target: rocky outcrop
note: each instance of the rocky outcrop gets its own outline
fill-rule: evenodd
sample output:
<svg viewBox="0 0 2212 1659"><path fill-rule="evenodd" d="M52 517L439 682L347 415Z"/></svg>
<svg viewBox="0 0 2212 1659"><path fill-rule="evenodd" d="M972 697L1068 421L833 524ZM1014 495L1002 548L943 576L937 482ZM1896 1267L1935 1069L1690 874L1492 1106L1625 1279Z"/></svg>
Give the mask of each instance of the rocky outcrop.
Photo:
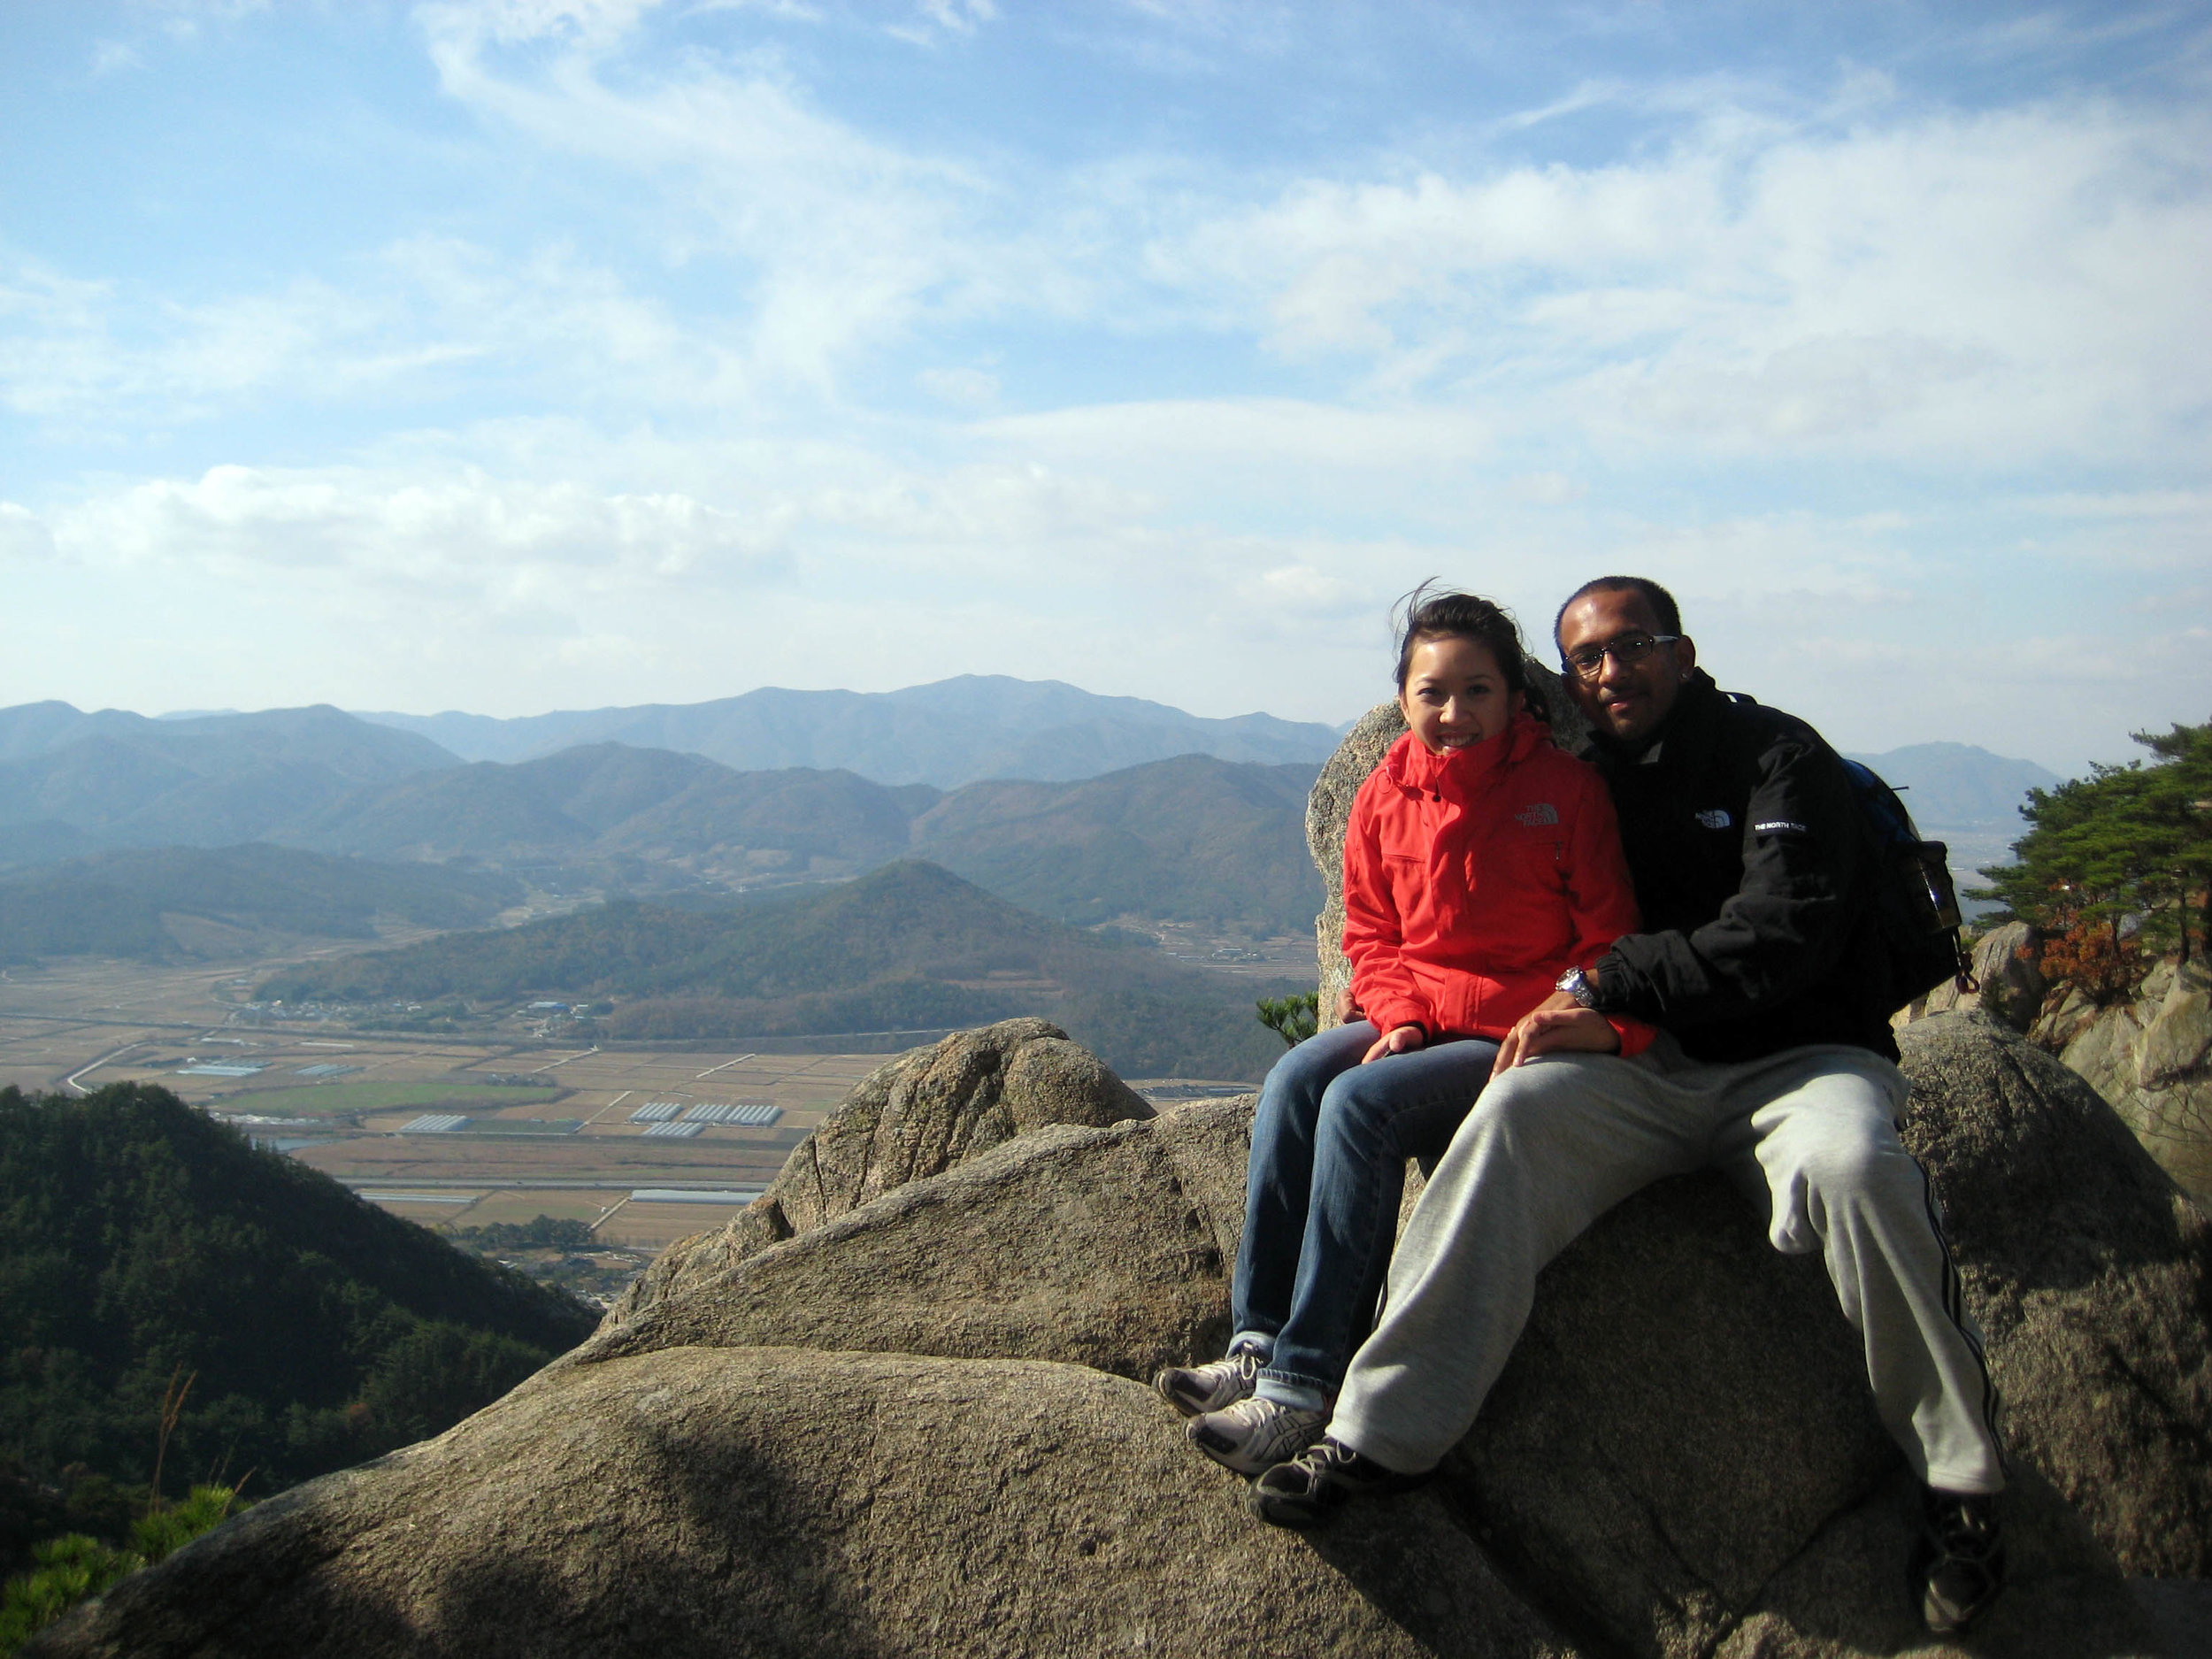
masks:
<svg viewBox="0 0 2212 1659"><path fill-rule="evenodd" d="M1323 1028L1338 1024L1333 1014L1340 993L1349 987L1349 965L1340 951L1343 928L1342 851L1352 803L1364 780L1407 726L1396 702L1379 703L1359 720L1325 765L1309 797L1306 825L1308 846L1325 885L1325 902L1316 924L1319 972L1319 1012ZM1589 729L1558 676L1540 663L1530 661L1529 672L1548 710L1555 742L1571 752L1581 745Z"/></svg>
<svg viewBox="0 0 2212 1659"><path fill-rule="evenodd" d="M1929 1171L1952 1221L1951 1237L1972 1308L1984 1327L2011 1453L2050 1479L2131 1573L2212 1578L2212 1224L2161 1170L2095 1091L2047 1053L1977 1018L1955 1015L1916 1023L1899 1033L1914 1093L1904 1139Z"/></svg>
<svg viewBox="0 0 2212 1659"><path fill-rule="evenodd" d="M2212 973L2200 960L2185 964L2167 961L2154 967L2131 1000L2101 1010L2078 991L2059 990L2049 997L2030 1030L2031 1039L2055 1052L2108 1102L2164 1169L2188 1191L2212 1199Z"/></svg>
<svg viewBox="0 0 2212 1659"><path fill-rule="evenodd" d="M1241 1224L1242 1155L1253 1101L1248 1095L1104 1130L1047 1126L933 1179L912 1183L797 1239L709 1268L697 1253L687 1275L625 1320L610 1320L565 1363L585 1363L678 1346L795 1346L967 1357L1063 1360L1134 1379L1226 1345L1227 1272ZM1224 1152L1234 1160L1235 1208L1229 1209Z"/></svg>
<svg viewBox="0 0 2212 1659"><path fill-rule="evenodd" d="M767 1349L673 1348L542 1377L444 1438L267 1502L173 1560L190 1571L188 1594L173 1571L141 1575L43 1652L334 1659L433 1655L473 1659L638 1655L657 1659L832 1656L1258 1654L1356 1659L1550 1659L1563 1648L1499 1581L1434 1495L1354 1518L1321 1548L1248 1522L1233 1499L1239 1482L1189 1453L1148 1387L1067 1364Z"/></svg>
<svg viewBox="0 0 2212 1659"><path fill-rule="evenodd" d="M1080 1654L1220 1649L1280 1654L1627 1654L1689 1659L1963 1652L1924 1641L1903 1593L1910 1486L1866 1404L1860 1362L1816 1261L1776 1256L1732 1187L1710 1176L1661 1183L1613 1211L1543 1274L1532 1326L1473 1432L1425 1492L1363 1505L1308 1540L1247 1520L1235 1479L1196 1457L1141 1378L1159 1358L1210 1354L1226 1332L1223 1258L1240 1225L1248 1096L1104 1128L1045 1126L682 1285L436 1441L283 1495L138 1578L43 1640L42 1654ZM1906 1033L1914 1143L1933 1171L2016 1421L2019 1470L2004 1503L2016 1576L1976 1654L2108 1655L2154 1652L2110 1553L2136 1571L2200 1571L2212 1527L2201 1452L2179 1436L2205 1419L2208 1251L2201 1223L2080 1081L2009 1034L1955 1014Z"/></svg>
<svg viewBox="0 0 2212 1659"><path fill-rule="evenodd" d="M2026 923L2011 922L1994 928L1977 941L1972 956L1973 974L1978 988L1962 993L1953 980L1939 985L1905 1013L1906 1020L1947 1011L1982 1011L1995 1023L2019 1033L2028 1032L2039 1015L2049 987L2039 966L2041 935Z"/></svg>
<svg viewBox="0 0 2212 1659"><path fill-rule="evenodd" d="M951 1034L931 1048L902 1056L871 1073L795 1150L768 1189L723 1229L682 1240L663 1253L610 1314L610 1322L622 1324L685 1282L719 1272L772 1244L810 1231L915 1179L939 1173L1023 1132L1051 1124L1105 1125L1152 1117L1153 1108L1062 1029L1041 1018L1024 1018Z"/></svg>

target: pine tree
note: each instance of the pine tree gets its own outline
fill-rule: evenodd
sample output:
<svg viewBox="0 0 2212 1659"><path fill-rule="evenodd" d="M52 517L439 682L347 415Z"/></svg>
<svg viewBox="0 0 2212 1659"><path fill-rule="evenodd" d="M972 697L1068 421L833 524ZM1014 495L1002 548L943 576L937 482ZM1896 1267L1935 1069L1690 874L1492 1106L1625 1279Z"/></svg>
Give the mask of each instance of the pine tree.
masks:
<svg viewBox="0 0 2212 1659"><path fill-rule="evenodd" d="M2033 922L2049 937L2045 969L2105 1002L2133 987L2150 949L2175 949L2185 962L2205 949L2212 926L2212 724L2131 734L2154 758L2117 765L2093 765L2090 777L2031 792L2021 810L2032 828L2014 847L2016 864L1982 870L1991 885L1972 896L2000 900L2012 918Z"/></svg>

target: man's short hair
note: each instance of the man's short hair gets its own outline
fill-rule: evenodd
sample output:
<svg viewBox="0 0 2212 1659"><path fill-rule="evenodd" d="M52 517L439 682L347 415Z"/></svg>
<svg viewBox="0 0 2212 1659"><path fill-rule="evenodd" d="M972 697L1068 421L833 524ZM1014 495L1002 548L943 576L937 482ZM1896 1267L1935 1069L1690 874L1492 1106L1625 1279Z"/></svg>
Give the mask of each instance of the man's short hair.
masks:
<svg viewBox="0 0 2212 1659"><path fill-rule="evenodd" d="M1678 603L1667 589L1651 579L1625 575L1609 575L1592 580L1575 590L1561 605L1555 616L1553 636L1555 648L1560 641L1560 627L1566 610L1586 596L1598 591L1632 591L1641 595L1650 606L1663 633L1678 635L1683 632Z"/></svg>

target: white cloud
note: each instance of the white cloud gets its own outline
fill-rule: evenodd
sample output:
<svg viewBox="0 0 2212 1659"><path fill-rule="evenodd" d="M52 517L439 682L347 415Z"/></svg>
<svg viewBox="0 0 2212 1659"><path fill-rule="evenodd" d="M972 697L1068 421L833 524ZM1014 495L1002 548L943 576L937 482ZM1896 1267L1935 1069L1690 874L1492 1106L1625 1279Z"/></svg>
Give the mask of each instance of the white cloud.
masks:
<svg viewBox="0 0 2212 1659"><path fill-rule="evenodd" d="M782 557L772 522L712 507L680 494L603 495L572 484L523 482L466 473L432 482L339 468L297 472L227 465L193 480L144 482L53 515L56 543L66 556L94 565L131 571L195 572L222 581L329 580L421 598L479 602L495 609L572 591L580 608L590 595L702 579L726 585L773 578Z"/></svg>
<svg viewBox="0 0 2212 1659"><path fill-rule="evenodd" d="M56 550L51 531L36 515L16 503L0 500L0 564L50 558Z"/></svg>
<svg viewBox="0 0 2212 1659"><path fill-rule="evenodd" d="M2212 122L2200 114L2055 104L1981 115L1902 115L1841 130L1784 132L1709 116L1675 146L1650 159L1593 166L1525 166L1457 179L1430 169L1399 180L1304 181L1264 207L1225 215L1155 252L1156 267L1194 287L1218 285L1267 318L1266 342L1293 358L1348 360L1449 399L1512 400L1552 423L1636 445L1948 456L2001 465L2054 453L2139 456L2203 412L2212 376L2212 336L2193 323L2212 242Z"/></svg>

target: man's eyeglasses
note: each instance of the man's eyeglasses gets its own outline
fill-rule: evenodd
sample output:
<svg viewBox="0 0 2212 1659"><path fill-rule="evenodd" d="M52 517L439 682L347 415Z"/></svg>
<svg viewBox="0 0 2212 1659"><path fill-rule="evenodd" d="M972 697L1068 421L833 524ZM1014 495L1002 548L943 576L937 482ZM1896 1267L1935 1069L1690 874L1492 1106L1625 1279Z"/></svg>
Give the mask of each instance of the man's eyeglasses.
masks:
<svg viewBox="0 0 2212 1659"><path fill-rule="evenodd" d="M1655 635L1633 632L1601 644L1583 647L1563 655L1563 664L1582 680L1594 680L1601 674L1605 658L1609 655L1621 667L1631 667L1643 661L1656 646L1676 644L1682 636L1668 634Z"/></svg>

